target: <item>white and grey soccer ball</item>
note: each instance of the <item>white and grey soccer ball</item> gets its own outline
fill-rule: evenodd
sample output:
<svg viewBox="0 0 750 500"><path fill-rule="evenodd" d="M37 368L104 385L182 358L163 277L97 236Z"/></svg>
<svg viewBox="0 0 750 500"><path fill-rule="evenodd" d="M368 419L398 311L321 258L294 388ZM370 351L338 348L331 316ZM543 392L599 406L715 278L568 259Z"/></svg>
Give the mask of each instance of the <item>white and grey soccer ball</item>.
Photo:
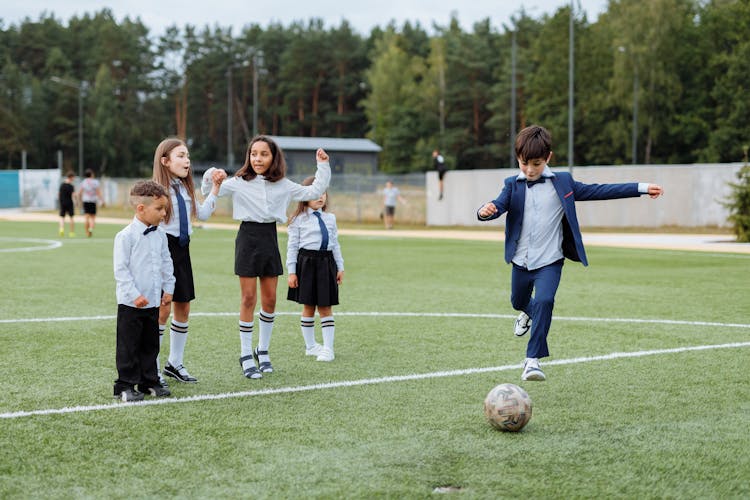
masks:
<svg viewBox="0 0 750 500"><path fill-rule="evenodd" d="M528 394L520 387L514 384L506 383L495 386L487 395L484 402L484 413L489 423L495 428L503 431L516 432L522 429L532 417L532 401Z"/></svg>

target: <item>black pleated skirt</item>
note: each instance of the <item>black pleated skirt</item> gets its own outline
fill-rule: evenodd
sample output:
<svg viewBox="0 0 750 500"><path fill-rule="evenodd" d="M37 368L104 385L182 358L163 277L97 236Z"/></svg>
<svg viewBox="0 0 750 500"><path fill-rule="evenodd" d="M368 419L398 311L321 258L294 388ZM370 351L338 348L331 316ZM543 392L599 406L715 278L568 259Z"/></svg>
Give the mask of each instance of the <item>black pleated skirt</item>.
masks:
<svg viewBox="0 0 750 500"><path fill-rule="evenodd" d="M283 267L279 251L276 226L276 222L266 223L259 223L246 221L241 223L235 242L235 274L242 277L268 277L283 275Z"/></svg>
<svg viewBox="0 0 750 500"><path fill-rule="evenodd" d="M189 244L183 248L179 244L179 238L171 235L167 234L168 246L170 254L172 258L174 271L173 272L176 279L173 301L182 303L189 302L195 299L195 294L193 273L189 249Z"/></svg>
<svg viewBox="0 0 750 500"><path fill-rule="evenodd" d="M323 251L300 249L298 256L296 269L298 278L298 288L289 288L287 299L304 305L331 306L339 304L338 287L336 280L337 266L331 251Z"/></svg>

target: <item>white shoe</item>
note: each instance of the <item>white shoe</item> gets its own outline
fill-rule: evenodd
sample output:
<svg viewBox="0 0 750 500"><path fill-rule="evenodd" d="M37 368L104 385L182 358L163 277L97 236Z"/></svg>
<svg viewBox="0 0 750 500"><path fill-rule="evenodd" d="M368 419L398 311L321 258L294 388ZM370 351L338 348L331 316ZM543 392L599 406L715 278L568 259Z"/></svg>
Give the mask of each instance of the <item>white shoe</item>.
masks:
<svg viewBox="0 0 750 500"><path fill-rule="evenodd" d="M329 362L334 360L334 354L333 350L323 347L322 346L321 353L316 357L317 361L320 361Z"/></svg>
<svg viewBox="0 0 750 500"><path fill-rule="evenodd" d="M519 315L515 322L514 331L514 335L520 337L526 334L530 330L531 326L531 319L526 313L522 311Z"/></svg>
<svg viewBox="0 0 750 500"><path fill-rule="evenodd" d="M539 362L537 358L527 358L524 363L523 367L522 380L525 381L543 381L547 379L543 371L541 370Z"/></svg>
<svg viewBox="0 0 750 500"><path fill-rule="evenodd" d="M306 356L319 356L324 348L324 346L320 344L316 343L315 344L312 348L306 348L305 353Z"/></svg>

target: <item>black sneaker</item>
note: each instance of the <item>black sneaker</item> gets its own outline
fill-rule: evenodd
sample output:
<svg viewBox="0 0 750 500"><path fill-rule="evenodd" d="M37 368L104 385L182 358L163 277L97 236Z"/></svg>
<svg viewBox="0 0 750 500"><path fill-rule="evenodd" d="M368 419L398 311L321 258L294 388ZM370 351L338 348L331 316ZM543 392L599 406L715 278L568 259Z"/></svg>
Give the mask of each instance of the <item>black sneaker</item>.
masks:
<svg viewBox="0 0 750 500"><path fill-rule="evenodd" d="M144 394L136 389L128 389L114 395L114 398L118 399L124 402L128 402L141 401L144 399Z"/></svg>
<svg viewBox="0 0 750 500"><path fill-rule="evenodd" d="M163 374L169 377L177 379L179 381L186 383L196 383L198 379L190 375L183 365L180 365L176 367L173 366L169 363L167 363L163 370Z"/></svg>
<svg viewBox="0 0 750 500"><path fill-rule="evenodd" d="M161 386L155 386L147 389L145 393L155 397L166 397L172 395L169 389L165 387Z"/></svg>

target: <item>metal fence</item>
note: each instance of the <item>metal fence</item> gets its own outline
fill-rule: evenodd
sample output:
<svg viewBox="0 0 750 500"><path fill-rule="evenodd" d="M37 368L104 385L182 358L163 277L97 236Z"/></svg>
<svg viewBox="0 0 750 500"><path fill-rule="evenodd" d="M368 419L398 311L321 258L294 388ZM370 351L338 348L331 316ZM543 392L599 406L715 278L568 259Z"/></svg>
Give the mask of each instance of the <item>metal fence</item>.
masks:
<svg viewBox="0 0 750 500"><path fill-rule="evenodd" d="M396 210L396 223L424 225L426 218L425 173L413 173L412 174L394 175L379 174L373 175L349 174L333 175L328 191L329 199L329 211L335 214L339 221L361 223L379 221L383 206L383 189L387 181L391 180L400 191L407 203L399 203ZM107 202L112 205L128 206L128 192L136 179L118 178L102 178L103 193ZM231 216L232 206L230 198L219 198L215 214ZM307 176L289 176L290 180L300 182ZM200 186L201 178L195 178L196 186Z"/></svg>

